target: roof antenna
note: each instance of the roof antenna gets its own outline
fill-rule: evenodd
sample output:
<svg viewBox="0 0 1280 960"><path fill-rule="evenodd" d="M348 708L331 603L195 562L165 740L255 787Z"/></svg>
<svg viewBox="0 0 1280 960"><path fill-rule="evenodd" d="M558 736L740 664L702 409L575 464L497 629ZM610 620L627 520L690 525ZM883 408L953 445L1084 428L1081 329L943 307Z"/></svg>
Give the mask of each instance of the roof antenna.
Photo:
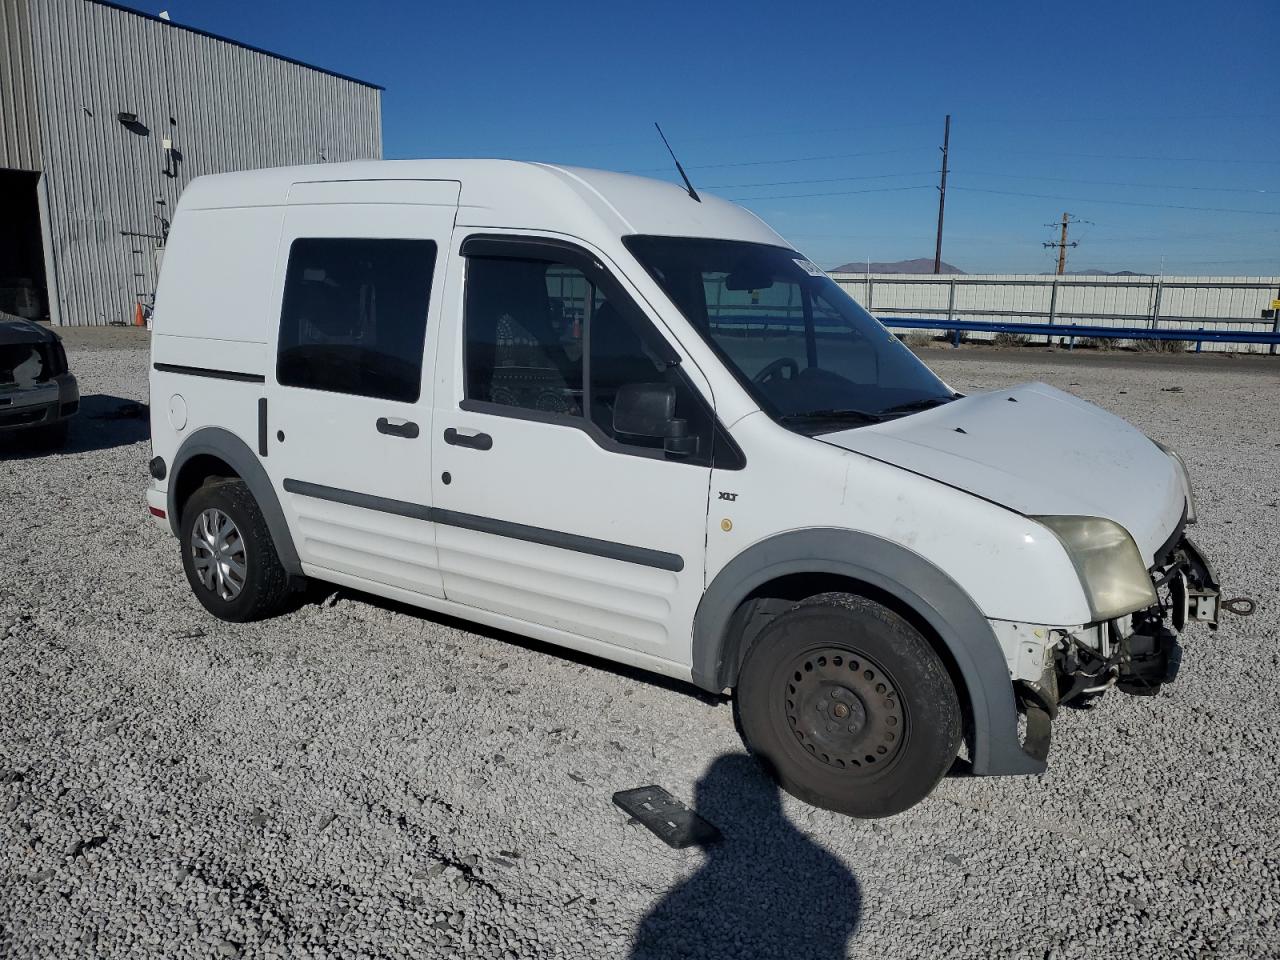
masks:
<svg viewBox="0 0 1280 960"><path fill-rule="evenodd" d="M696 201L700 203L701 199L679 161L662 131L659 124L655 121L655 127L658 132L686 186L689 195Z"/></svg>

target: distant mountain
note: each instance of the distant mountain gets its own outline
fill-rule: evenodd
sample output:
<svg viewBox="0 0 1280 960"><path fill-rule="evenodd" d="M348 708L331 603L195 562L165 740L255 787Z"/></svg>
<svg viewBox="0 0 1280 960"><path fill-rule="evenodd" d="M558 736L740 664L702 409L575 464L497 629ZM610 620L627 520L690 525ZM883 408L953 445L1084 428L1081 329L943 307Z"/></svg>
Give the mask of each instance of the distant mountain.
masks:
<svg viewBox="0 0 1280 960"><path fill-rule="evenodd" d="M934 263L933 258L918 258L893 262L873 262L869 264L865 261L851 262L833 268L832 273L864 273L868 272L882 274L932 274ZM965 271L943 261L940 270L941 274L964 274Z"/></svg>
<svg viewBox="0 0 1280 960"><path fill-rule="evenodd" d="M1067 270L1065 275L1076 276L1149 276L1149 274L1126 270L1116 271L1107 271L1099 269L1086 269L1082 270ZM1053 275L1052 273L1046 272L1041 275Z"/></svg>

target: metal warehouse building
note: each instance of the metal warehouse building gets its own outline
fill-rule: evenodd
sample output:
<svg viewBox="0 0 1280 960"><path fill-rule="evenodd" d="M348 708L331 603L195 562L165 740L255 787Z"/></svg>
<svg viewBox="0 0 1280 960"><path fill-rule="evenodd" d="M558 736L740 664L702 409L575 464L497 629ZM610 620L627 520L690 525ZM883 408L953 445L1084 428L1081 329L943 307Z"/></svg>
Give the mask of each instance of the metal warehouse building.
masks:
<svg viewBox="0 0 1280 960"><path fill-rule="evenodd" d="M138 304L150 304L169 219L182 189L194 176L248 168L381 157L381 87L97 0L0 0L0 310L71 326L132 322Z"/></svg>

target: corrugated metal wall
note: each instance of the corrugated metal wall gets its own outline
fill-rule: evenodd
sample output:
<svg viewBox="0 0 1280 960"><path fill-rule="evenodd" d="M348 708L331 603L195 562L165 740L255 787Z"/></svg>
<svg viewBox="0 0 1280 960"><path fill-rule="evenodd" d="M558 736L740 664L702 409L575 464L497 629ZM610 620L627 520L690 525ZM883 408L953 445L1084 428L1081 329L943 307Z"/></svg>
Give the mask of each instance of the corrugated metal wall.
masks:
<svg viewBox="0 0 1280 960"><path fill-rule="evenodd" d="M0 168L18 169L30 171L39 169L40 154L38 118L36 108L28 0L0 0Z"/></svg>
<svg viewBox="0 0 1280 960"><path fill-rule="evenodd" d="M30 8L32 45L42 137L42 170L46 178L61 321L76 326L131 320L135 303L154 292L160 216L170 217L182 188L194 176L247 168L382 157L379 89L88 0L40 0ZM166 175L165 138L171 139L175 152ZM138 121L126 125L117 118L121 112L135 114Z"/></svg>

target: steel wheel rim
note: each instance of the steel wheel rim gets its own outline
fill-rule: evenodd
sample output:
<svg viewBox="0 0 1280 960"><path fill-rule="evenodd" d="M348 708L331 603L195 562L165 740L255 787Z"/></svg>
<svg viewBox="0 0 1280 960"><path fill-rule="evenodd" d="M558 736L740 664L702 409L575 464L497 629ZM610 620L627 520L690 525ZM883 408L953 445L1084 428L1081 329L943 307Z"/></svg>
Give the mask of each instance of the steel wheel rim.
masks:
<svg viewBox="0 0 1280 960"><path fill-rule="evenodd" d="M851 650L831 646L812 649L793 658L783 683L783 700L788 726L801 749L816 761L834 770L862 778L879 774L900 757L909 734L908 718L896 683L889 672L871 658Z"/></svg>
<svg viewBox="0 0 1280 960"><path fill-rule="evenodd" d="M247 559L244 540L238 528L228 515L215 507L201 511L192 528L190 545L195 573L203 587L225 601L235 600L243 589L247 572Z"/></svg>

